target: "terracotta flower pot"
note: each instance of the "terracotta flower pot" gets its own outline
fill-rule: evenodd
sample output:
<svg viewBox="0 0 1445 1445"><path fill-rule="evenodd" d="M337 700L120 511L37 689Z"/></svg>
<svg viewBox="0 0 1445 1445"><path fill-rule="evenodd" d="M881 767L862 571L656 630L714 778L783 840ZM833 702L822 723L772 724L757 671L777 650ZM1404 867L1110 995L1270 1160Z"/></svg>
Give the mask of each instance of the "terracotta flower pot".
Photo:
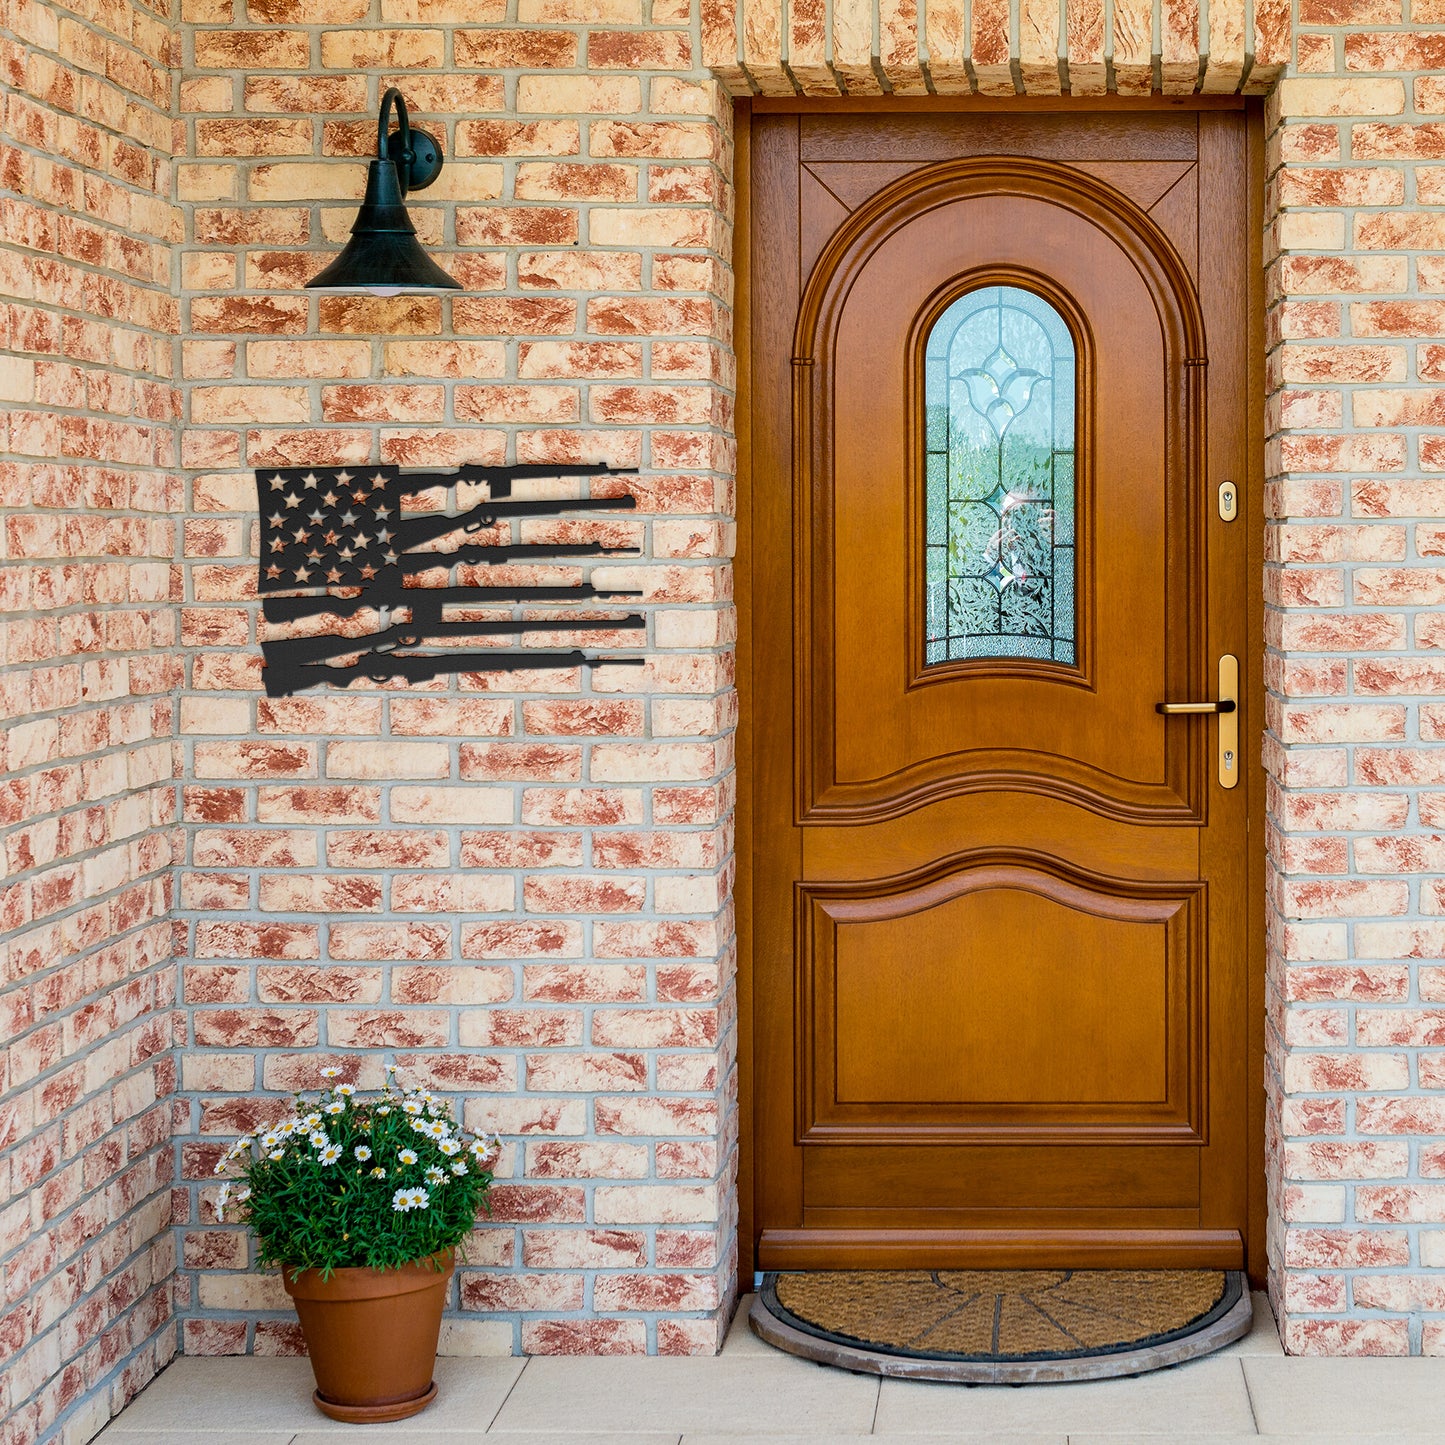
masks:
<svg viewBox="0 0 1445 1445"><path fill-rule="evenodd" d="M455 1263L452 1250L428 1260L385 1271L362 1267L336 1269L327 1280L316 1270L306 1270L293 1280L291 1270L282 1270L284 1285L295 1303L317 1384L313 1400L328 1418L357 1423L396 1421L418 1413L437 1395L432 1377L445 1298Z"/></svg>

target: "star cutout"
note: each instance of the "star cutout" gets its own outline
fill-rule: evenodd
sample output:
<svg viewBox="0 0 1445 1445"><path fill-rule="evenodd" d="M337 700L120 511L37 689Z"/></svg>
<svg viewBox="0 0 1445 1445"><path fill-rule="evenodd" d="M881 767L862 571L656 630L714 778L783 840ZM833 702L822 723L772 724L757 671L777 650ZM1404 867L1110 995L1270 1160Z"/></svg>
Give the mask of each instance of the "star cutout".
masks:
<svg viewBox="0 0 1445 1445"><path fill-rule="evenodd" d="M294 509L300 505L300 497L289 493L284 497L285 505L290 509Z"/></svg>
<svg viewBox="0 0 1445 1445"><path fill-rule="evenodd" d="M374 508L374 514L378 519L383 520L390 516L390 509L383 507Z"/></svg>
<svg viewBox="0 0 1445 1445"><path fill-rule="evenodd" d="M309 577L310 573L310 569L306 567L295 569L294 575L297 582L305 582Z"/></svg>
<svg viewBox="0 0 1445 1445"><path fill-rule="evenodd" d="M302 528L298 528L293 531L293 538L296 543L305 543L309 538L310 534L308 529Z"/></svg>
<svg viewBox="0 0 1445 1445"><path fill-rule="evenodd" d="M360 570L360 574L364 579L369 580L374 579L377 570L369 565L364 565Z"/></svg>
<svg viewBox="0 0 1445 1445"><path fill-rule="evenodd" d="M284 491L286 484L286 480L282 475L278 474L272 478L270 483L272 490L279 491Z"/></svg>
<svg viewBox="0 0 1445 1445"><path fill-rule="evenodd" d="M338 500L336 493L333 491L328 491L323 496L321 500L325 506L330 507L335 506Z"/></svg>
<svg viewBox="0 0 1445 1445"><path fill-rule="evenodd" d="M351 481L353 474L346 470L342 470L336 474L336 482L341 485L345 485Z"/></svg>
<svg viewBox="0 0 1445 1445"><path fill-rule="evenodd" d="M382 489L386 486L386 478L384 474L380 473L375 473L371 480L373 490Z"/></svg>
<svg viewBox="0 0 1445 1445"><path fill-rule="evenodd" d="M268 524L273 527L279 527L284 525L284 516L280 513L274 513L268 519Z"/></svg>
<svg viewBox="0 0 1445 1445"><path fill-rule="evenodd" d="M282 569L278 566L273 564L267 567L266 572L268 580L276 579L280 578L282 574Z"/></svg>
<svg viewBox="0 0 1445 1445"><path fill-rule="evenodd" d="M341 520L343 526L350 526L354 524L356 520L356 514L349 510L342 515Z"/></svg>
<svg viewBox="0 0 1445 1445"><path fill-rule="evenodd" d="M363 490L359 489L351 494L354 501L360 504L364 504L367 500L367 493Z"/></svg>
<svg viewBox="0 0 1445 1445"><path fill-rule="evenodd" d="M272 553L284 552L286 545L283 538L279 537L272 539L270 549Z"/></svg>
<svg viewBox="0 0 1445 1445"><path fill-rule="evenodd" d="M341 574L339 570L332 568L327 572L327 582L332 584L341 582Z"/></svg>
<svg viewBox="0 0 1445 1445"><path fill-rule="evenodd" d="M303 478L303 484L306 489L313 490L318 486L318 479L314 473L307 473Z"/></svg>
<svg viewBox="0 0 1445 1445"><path fill-rule="evenodd" d="M370 539L363 533L358 533L352 536L351 542L352 546L358 549L365 549L369 544Z"/></svg>

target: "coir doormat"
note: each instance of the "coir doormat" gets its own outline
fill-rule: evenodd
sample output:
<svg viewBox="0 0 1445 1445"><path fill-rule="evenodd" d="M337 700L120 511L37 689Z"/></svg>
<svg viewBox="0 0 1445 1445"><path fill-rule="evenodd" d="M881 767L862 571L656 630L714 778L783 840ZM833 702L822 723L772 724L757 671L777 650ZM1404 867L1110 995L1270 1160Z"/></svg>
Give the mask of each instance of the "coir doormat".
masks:
<svg viewBox="0 0 1445 1445"><path fill-rule="evenodd" d="M968 1383L1019 1383L1075 1380L1141 1373L1209 1353L1248 1332L1251 1318L1250 1295L1240 1272L1167 1270L941 1270L768 1273L749 1321L756 1334L785 1351L857 1371Z"/></svg>

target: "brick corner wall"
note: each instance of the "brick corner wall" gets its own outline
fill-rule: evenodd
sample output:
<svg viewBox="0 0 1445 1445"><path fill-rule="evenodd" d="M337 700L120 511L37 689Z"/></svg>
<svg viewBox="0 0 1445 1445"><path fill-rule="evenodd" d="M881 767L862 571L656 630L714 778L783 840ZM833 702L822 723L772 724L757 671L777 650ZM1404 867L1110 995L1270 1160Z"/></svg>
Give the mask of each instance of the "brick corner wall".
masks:
<svg viewBox="0 0 1445 1445"><path fill-rule="evenodd" d="M180 678L173 588L181 491L177 467L176 313L171 249L181 233L172 195L171 63L175 33L168 9L125 0L94 9L15 0L0 7L0 602L3 615L3 778L0 788L6 879L0 887L0 1204L0 1440L86 1440L174 1354L171 1109L175 1078L173 1019L177 977L170 918L176 816L174 690Z"/></svg>
<svg viewBox="0 0 1445 1445"><path fill-rule="evenodd" d="M1397 1355L1445 1351L1445 1052L1445 923L1445 838L1445 667L1441 660L1445 541L1445 347L1445 166L1445 9L1428 0L1317 0L1297 0L1293 70L1268 100L1267 274L1269 302L1267 625L1270 923L1268 1094L1271 1294L1290 1353Z"/></svg>

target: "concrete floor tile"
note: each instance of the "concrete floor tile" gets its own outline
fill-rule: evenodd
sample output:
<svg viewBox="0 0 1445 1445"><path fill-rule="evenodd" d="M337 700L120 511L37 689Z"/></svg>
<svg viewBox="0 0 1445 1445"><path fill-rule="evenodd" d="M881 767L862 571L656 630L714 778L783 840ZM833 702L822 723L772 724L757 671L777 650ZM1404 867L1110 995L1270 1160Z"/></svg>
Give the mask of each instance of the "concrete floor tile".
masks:
<svg viewBox="0 0 1445 1445"><path fill-rule="evenodd" d="M140 1445L197 1445L198 1438L224 1440L225 1445L292 1445L296 1435L291 1430L234 1433L218 1432L215 1437L200 1436L193 1430L135 1430L119 1427L113 1422L95 1438L91 1445Z"/></svg>
<svg viewBox="0 0 1445 1445"><path fill-rule="evenodd" d="M770 1352L767 1358L538 1357L531 1360L493 1425L493 1433L554 1431L558 1433L671 1431L772 1435L796 1433L815 1437L870 1433L879 1382Z"/></svg>
<svg viewBox="0 0 1445 1445"><path fill-rule="evenodd" d="M1251 1435L1255 1427L1240 1361L1210 1358L1127 1379L1016 1387L931 1384L884 1380L875 1425L878 1432L1007 1435L1097 1433L1140 1433L1175 1437L1191 1433Z"/></svg>
<svg viewBox="0 0 1445 1445"><path fill-rule="evenodd" d="M366 1426L357 1439L367 1445L485 1445L489 1441L512 1441L516 1445L678 1445L679 1435L677 1431L639 1433L531 1433L498 1436L479 1430L430 1429L419 1418L387 1426ZM337 1445L338 1438L335 1433L302 1431L293 1437L289 1445Z"/></svg>
<svg viewBox="0 0 1445 1445"><path fill-rule="evenodd" d="M889 1433L872 1435L829 1435L827 1445L939 1445L938 1435ZM744 1440L762 1438L755 1435L704 1433L692 1433L683 1436L681 1445L739 1445ZM1068 1445L1067 1438L1061 1434L1040 1435L1008 1435L1008 1445ZM997 1435L959 1433L948 1435L949 1445L993 1445ZM818 1437L801 1435L779 1436L766 1436L767 1445L818 1445ZM1156 1439L1151 1445L1161 1445Z"/></svg>
<svg viewBox="0 0 1445 1445"><path fill-rule="evenodd" d="M215 1434L225 1436L229 1445L237 1436L237 1427L262 1432L279 1431L335 1434L356 1427L321 1416L311 1398L315 1383L306 1359L179 1358L151 1383L108 1429L117 1435L117 1445L132 1445L118 1437L143 1432L181 1432L194 1438ZM508 1358L450 1358L437 1361L438 1398L415 1422L416 1429L484 1431L527 1363L524 1359Z"/></svg>
<svg viewBox="0 0 1445 1445"><path fill-rule="evenodd" d="M1164 1442L1158 1434L1132 1434L1082 1433L1068 1436L1068 1445L1356 1445L1360 1437L1341 1434L1325 1435L1316 1434L1260 1435L1251 1433L1232 1435L1204 1434L1172 1435Z"/></svg>
<svg viewBox="0 0 1445 1445"><path fill-rule="evenodd" d="M1210 1357L1247 1355L1258 1356L1284 1357L1284 1353L1277 1326L1269 1306L1267 1293L1255 1290L1252 1294L1253 1316L1250 1332L1243 1338L1227 1346Z"/></svg>
<svg viewBox="0 0 1445 1445"><path fill-rule="evenodd" d="M167 1432L234 1437L245 1431L265 1433L304 1428L318 1415L310 1398L315 1383L306 1359L263 1359L244 1357L177 1358L146 1387L108 1428L106 1433Z"/></svg>
<svg viewBox="0 0 1445 1445"><path fill-rule="evenodd" d="M1294 1358L1268 1359L1247 1357L1241 1360L1261 1435L1342 1435L1359 1439L1377 1437L1445 1439L1445 1358Z"/></svg>
<svg viewBox="0 0 1445 1445"><path fill-rule="evenodd" d="M748 1325L748 1315L756 1296L749 1292L741 1297L724 1343L722 1354L729 1358L742 1355L776 1356L779 1352L756 1336Z"/></svg>

